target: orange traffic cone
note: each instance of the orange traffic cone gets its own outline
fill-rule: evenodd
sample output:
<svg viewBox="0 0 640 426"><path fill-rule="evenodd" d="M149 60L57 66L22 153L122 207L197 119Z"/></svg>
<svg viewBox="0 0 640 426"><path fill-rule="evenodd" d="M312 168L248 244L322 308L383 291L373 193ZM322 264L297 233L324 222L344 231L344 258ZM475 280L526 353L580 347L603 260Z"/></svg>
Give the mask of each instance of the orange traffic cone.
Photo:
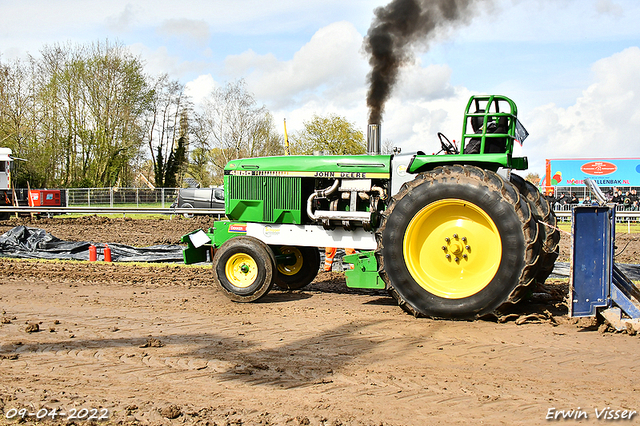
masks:
<svg viewBox="0 0 640 426"><path fill-rule="evenodd" d="M104 257L104 261L106 262L110 262L112 261L111 254L111 250L107 244L106 243L103 251Z"/></svg>
<svg viewBox="0 0 640 426"><path fill-rule="evenodd" d="M97 250L95 245L91 244L89 247L89 261L91 262L95 262L97 259Z"/></svg>

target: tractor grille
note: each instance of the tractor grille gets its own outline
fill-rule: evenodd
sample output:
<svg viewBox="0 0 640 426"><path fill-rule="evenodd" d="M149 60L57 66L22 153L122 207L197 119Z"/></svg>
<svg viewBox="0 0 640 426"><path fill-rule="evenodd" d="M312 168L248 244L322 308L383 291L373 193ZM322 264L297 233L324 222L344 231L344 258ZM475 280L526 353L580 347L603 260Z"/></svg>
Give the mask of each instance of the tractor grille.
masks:
<svg viewBox="0 0 640 426"><path fill-rule="evenodd" d="M301 208L301 178L276 177L260 176L262 177L250 176L228 176L229 182L229 192L228 196L230 200L241 200L246 202L261 201L263 208L263 221L267 223L273 223L276 218L276 214L280 215L283 211L294 212L300 212Z"/></svg>

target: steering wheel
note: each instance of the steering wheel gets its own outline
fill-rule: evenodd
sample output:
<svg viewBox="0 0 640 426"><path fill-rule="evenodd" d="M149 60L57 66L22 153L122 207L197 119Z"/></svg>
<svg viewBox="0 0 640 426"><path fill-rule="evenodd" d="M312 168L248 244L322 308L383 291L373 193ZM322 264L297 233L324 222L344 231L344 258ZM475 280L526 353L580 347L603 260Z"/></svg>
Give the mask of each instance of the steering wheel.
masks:
<svg viewBox="0 0 640 426"><path fill-rule="evenodd" d="M437 134L441 144L442 150L440 151L444 151L447 154L459 154L459 150L453 145L445 135L439 132L438 134Z"/></svg>

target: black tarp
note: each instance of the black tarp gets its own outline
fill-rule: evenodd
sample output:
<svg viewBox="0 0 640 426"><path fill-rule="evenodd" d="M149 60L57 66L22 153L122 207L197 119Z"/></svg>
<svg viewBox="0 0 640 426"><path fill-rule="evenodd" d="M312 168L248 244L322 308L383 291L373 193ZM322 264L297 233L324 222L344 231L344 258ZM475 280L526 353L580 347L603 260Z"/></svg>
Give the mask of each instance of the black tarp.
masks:
<svg viewBox="0 0 640 426"><path fill-rule="evenodd" d="M61 240L42 229L18 226L0 236L0 257L50 259L56 259L89 260L89 247L92 242L71 242ZM111 253L112 261L129 262L183 262L182 252L183 247L179 245L158 245L146 247L134 247L116 243L108 243ZM98 255L98 260L103 260L104 243L95 243Z"/></svg>

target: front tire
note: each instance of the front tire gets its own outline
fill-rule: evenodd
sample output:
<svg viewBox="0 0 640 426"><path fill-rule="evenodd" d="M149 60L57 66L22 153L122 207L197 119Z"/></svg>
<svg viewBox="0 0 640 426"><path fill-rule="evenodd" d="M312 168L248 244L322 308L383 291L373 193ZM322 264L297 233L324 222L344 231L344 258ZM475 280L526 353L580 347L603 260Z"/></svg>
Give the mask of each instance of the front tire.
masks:
<svg viewBox="0 0 640 426"><path fill-rule="evenodd" d="M298 290L310 284L317 275L320 267L320 255L317 247L280 246L274 249L275 254L294 256L295 260L294 262L277 263L276 273L274 279L275 284L280 288L284 290Z"/></svg>
<svg viewBox="0 0 640 426"><path fill-rule="evenodd" d="M213 259L213 272L214 280L224 294L230 299L236 302L253 302L265 296L272 289L275 266L275 259L272 251L265 243L253 237L239 236L226 241L217 251Z"/></svg>
<svg viewBox="0 0 640 426"><path fill-rule="evenodd" d="M516 188L494 172L471 166L446 166L418 175L415 180L404 185L400 192L391 200L376 234L378 246L376 252L380 273L390 293L405 310L417 316L460 319L471 319L497 313L503 308L519 299L521 290L533 280L534 267L540 248L537 239L537 225L531 216L527 202L521 198Z"/></svg>

